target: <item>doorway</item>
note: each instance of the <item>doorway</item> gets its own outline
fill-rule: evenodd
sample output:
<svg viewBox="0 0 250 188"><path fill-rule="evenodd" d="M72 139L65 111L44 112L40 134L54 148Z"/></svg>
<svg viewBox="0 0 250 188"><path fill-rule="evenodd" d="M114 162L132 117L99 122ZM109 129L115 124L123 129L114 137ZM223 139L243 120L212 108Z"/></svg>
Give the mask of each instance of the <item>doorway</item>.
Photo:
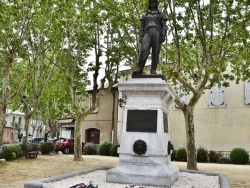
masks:
<svg viewBox="0 0 250 188"><path fill-rule="evenodd" d="M93 143L95 144L99 144L100 142L100 130L93 128L89 128L91 129L87 129L86 132L87 138L87 142Z"/></svg>

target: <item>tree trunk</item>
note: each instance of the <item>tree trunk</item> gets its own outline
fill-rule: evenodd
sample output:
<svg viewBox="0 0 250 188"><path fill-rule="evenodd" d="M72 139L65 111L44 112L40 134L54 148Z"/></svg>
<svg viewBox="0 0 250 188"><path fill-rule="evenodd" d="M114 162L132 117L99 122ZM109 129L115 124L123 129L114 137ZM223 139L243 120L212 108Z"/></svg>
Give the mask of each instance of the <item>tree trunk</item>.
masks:
<svg viewBox="0 0 250 188"><path fill-rule="evenodd" d="M6 111L5 113L6 110L3 109L5 108L4 105L0 104L0 147L3 143L3 136L5 124Z"/></svg>
<svg viewBox="0 0 250 188"><path fill-rule="evenodd" d="M31 122L31 118L26 117L25 120L25 125L26 137L23 138L23 144L28 144L28 139L30 127Z"/></svg>
<svg viewBox="0 0 250 188"><path fill-rule="evenodd" d="M6 111L8 103L8 101L10 94L9 80L10 72L10 68L8 63L5 63L2 68L3 72L2 85L2 94L0 96L0 145L4 144L3 143L3 137L4 129L6 122L5 117L6 119Z"/></svg>
<svg viewBox="0 0 250 188"><path fill-rule="evenodd" d="M187 106L185 111L184 112L185 122L186 130L187 154L187 169L192 170L198 170L197 167L196 149L195 142L195 133L194 126L193 111L194 109Z"/></svg>
<svg viewBox="0 0 250 188"><path fill-rule="evenodd" d="M81 134L82 128L81 123L78 116L77 118L76 116L75 127L75 132L74 139L75 137L74 146L74 161L81 161L83 160L82 153L82 138Z"/></svg>

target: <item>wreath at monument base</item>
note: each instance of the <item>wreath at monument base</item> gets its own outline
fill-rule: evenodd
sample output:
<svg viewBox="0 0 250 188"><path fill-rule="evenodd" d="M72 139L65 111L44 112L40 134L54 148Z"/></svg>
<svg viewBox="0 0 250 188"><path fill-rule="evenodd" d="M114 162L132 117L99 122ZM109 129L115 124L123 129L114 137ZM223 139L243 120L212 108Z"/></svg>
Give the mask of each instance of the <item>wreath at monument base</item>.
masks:
<svg viewBox="0 0 250 188"><path fill-rule="evenodd" d="M141 155L145 154L147 150L147 145L145 141L141 140L136 140L138 141L135 141L133 146L133 150L136 154Z"/></svg>

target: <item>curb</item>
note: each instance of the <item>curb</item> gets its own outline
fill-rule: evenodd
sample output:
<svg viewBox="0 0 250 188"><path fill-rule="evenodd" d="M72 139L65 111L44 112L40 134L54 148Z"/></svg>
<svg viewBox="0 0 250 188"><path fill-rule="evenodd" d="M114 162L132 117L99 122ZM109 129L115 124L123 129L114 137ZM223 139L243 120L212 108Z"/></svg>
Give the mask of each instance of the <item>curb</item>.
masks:
<svg viewBox="0 0 250 188"><path fill-rule="evenodd" d="M78 171L71 173L67 173L62 175L56 176L51 177L37 180L33 181L30 181L24 184L24 188L54 188L46 183L49 183L55 181L57 181L63 179L70 178L76 176L85 174L98 170L107 170L114 167L96 167L98 168L94 168L87 170L82 171Z"/></svg>
<svg viewBox="0 0 250 188"><path fill-rule="evenodd" d="M228 177L227 179L226 174L222 173L212 173L199 171L193 170L178 170L181 172L185 172L197 174L203 174L209 176L218 176L219 178L219 180L220 188L230 188L229 182L228 181Z"/></svg>
<svg viewBox="0 0 250 188"><path fill-rule="evenodd" d="M54 188L46 183L48 183L59 180L69 178L76 176L85 174L98 170L107 170L112 168L114 167L109 167L105 166L107 167L100 167L94 168L87 170L82 171L78 171L71 173L67 173L62 175L56 176L51 177L27 182L24 184L24 188ZM224 173L212 173L199 171L191 170L178 170L181 172L185 172L197 174L203 174L209 176L218 176L219 178L219 180L220 188L230 188L230 186L228 180L228 179Z"/></svg>

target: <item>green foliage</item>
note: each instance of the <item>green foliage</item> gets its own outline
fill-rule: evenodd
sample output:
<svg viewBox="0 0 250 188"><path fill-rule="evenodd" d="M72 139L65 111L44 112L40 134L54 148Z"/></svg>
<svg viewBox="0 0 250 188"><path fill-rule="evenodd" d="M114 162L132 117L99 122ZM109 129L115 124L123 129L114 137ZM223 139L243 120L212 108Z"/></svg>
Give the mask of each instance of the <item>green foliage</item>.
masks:
<svg viewBox="0 0 250 188"><path fill-rule="evenodd" d="M171 161L175 161L176 159L176 150L172 150L171 157Z"/></svg>
<svg viewBox="0 0 250 188"><path fill-rule="evenodd" d="M197 162L208 162L208 151L203 147L199 147L197 150Z"/></svg>
<svg viewBox="0 0 250 188"><path fill-rule="evenodd" d="M0 154L0 158L3 158L7 160L8 161L17 159L19 157L20 149L18 146L8 146L4 147L2 152Z"/></svg>
<svg viewBox="0 0 250 188"><path fill-rule="evenodd" d="M217 163L221 155L221 154L212 150L210 150L208 154L209 162L212 163Z"/></svg>
<svg viewBox="0 0 250 188"><path fill-rule="evenodd" d="M119 155L117 152L117 150L119 146L118 144L113 144L110 150L110 156L114 156L118 157Z"/></svg>
<svg viewBox="0 0 250 188"><path fill-rule="evenodd" d="M193 1L184 0L180 1L171 1L171 7L166 4L163 11L168 18L167 27L167 44L163 44L162 62L159 66L165 76L172 86L181 83L181 89L186 93L190 94L192 99L186 104L179 95L175 97L175 102L182 111L185 116L193 116L193 112L196 105L201 98L200 94L205 92L205 90L216 84L228 86L231 81L235 79L238 81L244 79L249 79L249 62L250 56L249 49L250 45L249 40L249 30L247 22L249 15L249 5L248 1L237 0L233 1L222 0L211 3L205 3L202 1ZM186 121L187 133L187 142L190 143L195 143L194 118L190 121ZM193 144L186 149L190 149L189 154L190 159L188 161L190 168L196 168L195 160L196 156L195 149L195 145ZM177 89L176 94L180 93ZM226 70L230 67L230 71Z"/></svg>
<svg viewBox="0 0 250 188"><path fill-rule="evenodd" d="M234 148L230 153L230 159L233 164L247 164L249 161L249 155L247 151L245 149L241 148Z"/></svg>
<svg viewBox="0 0 250 188"><path fill-rule="evenodd" d="M41 146L41 153L44 154L50 154L50 152L55 151L55 147L53 143L49 142L44 142Z"/></svg>
<svg viewBox="0 0 250 188"><path fill-rule="evenodd" d="M99 145L98 144L90 143L86 143L83 148L83 153L86 155L98 155L99 153Z"/></svg>
<svg viewBox="0 0 250 188"><path fill-rule="evenodd" d="M183 147L184 148L179 148L176 152L176 160L178 161L182 161L186 162L187 160L187 153L185 148Z"/></svg>
<svg viewBox="0 0 250 188"><path fill-rule="evenodd" d="M41 151L41 145L37 144L32 144L33 150L34 151Z"/></svg>
<svg viewBox="0 0 250 188"><path fill-rule="evenodd" d="M18 146L20 149L19 157L23 157L24 156L27 149L27 145L22 143L23 144L21 144Z"/></svg>
<svg viewBox="0 0 250 188"><path fill-rule="evenodd" d="M112 143L108 142L104 142L100 144L99 151L100 155L109 156L110 154L110 150L112 146Z"/></svg>
<svg viewBox="0 0 250 188"><path fill-rule="evenodd" d="M28 145L24 144L19 145L21 146L21 150L25 151L29 150L30 151L41 151L41 145L36 143L32 143L30 144L26 144Z"/></svg>
<svg viewBox="0 0 250 188"><path fill-rule="evenodd" d="M23 143L19 145L19 146L22 151L26 151L27 149L27 145Z"/></svg>

